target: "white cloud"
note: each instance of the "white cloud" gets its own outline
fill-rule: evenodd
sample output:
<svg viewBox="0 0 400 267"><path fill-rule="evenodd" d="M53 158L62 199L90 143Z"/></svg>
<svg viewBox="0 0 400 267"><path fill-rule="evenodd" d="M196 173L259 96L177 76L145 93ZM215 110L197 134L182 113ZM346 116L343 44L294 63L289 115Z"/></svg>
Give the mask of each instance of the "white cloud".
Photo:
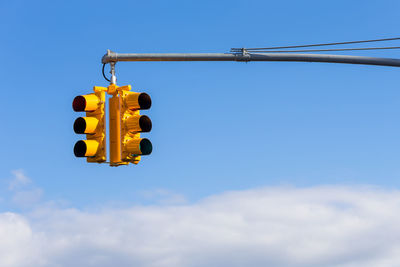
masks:
<svg viewBox="0 0 400 267"><path fill-rule="evenodd" d="M160 188L162 189L159 189L143 191L139 193L143 198L144 199L149 201L153 201L159 204L164 204L168 205L175 204L181 204L186 203L186 199L183 195L172 192L168 190L164 189Z"/></svg>
<svg viewBox="0 0 400 267"><path fill-rule="evenodd" d="M35 204L38 203L42 195L42 189L38 188L31 188L33 189L20 191L15 192L12 198L12 202L18 206L21 207L30 207Z"/></svg>
<svg viewBox="0 0 400 267"><path fill-rule="evenodd" d="M17 170L13 170L11 173L13 174L13 178L10 179L8 183L8 189L12 195L11 202L15 205L19 207L26 208L32 207L40 201L42 194L42 190L34 185L29 177L25 175L24 171L21 169Z"/></svg>
<svg viewBox="0 0 400 267"><path fill-rule="evenodd" d="M230 192L209 197L195 204L138 206L122 209L108 209L97 211L86 211L42 206L28 214L0 213L0 266L186 266L372 266L400 266L400 192L383 190L378 188L326 186L306 188L274 187L253 190Z"/></svg>
<svg viewBox="0 0 400 267"><path fill-rule="evenodd" d="M20 187L26 186L27 185L31 183L31 180L25 175L23 170L19 169L20 170L14 170L12 171L13 177L10 181L9 184L9 190L14 190Z"/></svg>

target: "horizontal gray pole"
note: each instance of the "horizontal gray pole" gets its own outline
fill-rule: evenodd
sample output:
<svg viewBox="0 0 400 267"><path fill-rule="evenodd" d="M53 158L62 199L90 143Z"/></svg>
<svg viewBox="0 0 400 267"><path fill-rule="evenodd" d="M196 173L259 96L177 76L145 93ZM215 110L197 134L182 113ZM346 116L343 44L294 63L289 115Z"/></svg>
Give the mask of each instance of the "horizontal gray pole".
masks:
<svg viewBox="0 0 400 267"><path fill-rule="evenodd" d="M102 63L116 62L121 61L235 61L235 54L211 53L143 53L137 54L125 53L127 54L110 52L102 57Z"/></svg>
<svg viewBox="0 0 400 267"><path fill-rule="evenodd" d="M373 65L385 66L400 67L400 59L367 57L361 56L336 55L318 54L265 53L226 54L222 53L117 53L110 51L105 55L103 56L102 61L104 64L112 62L129 61L240 61L244 62L253 61L282 61L305 62L315 62L338 63L352 64Z"/></svg>

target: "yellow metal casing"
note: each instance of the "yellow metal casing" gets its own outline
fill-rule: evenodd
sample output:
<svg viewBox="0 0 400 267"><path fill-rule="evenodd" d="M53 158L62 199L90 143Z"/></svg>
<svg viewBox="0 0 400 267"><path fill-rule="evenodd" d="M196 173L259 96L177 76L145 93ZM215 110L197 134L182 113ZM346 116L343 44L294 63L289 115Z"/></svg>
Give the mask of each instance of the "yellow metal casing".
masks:
<svg viewBox="0 0 400 267"><path fill-rule="evenodd" d="M94 162L101 163L106 161L106 156L105 113L105 92L107 88L94 86L94 93L86 95L79 96L74 99L73 108L76 111L86 111L86 117L81 117L77 118L74 124L74 129L77 134L86 134L86 140L81 140L76 143L74 148L74 152L77 157L87 157L87 162Z"/></svg>
<svg viewBox="0 0 400 267"><path fill-rule="evenodd" d="M88 119L88 129L95 127L94 133L87 134L86 137L88 141L97 141L99 145L96 152L94 156L87 157L87 162L96 162L100 163L106 161L106 134L105 129L106 131L105 110L105 91L108 89L103 87L94 86L93 91L94 89L94 94L98 99L98 105L96 110L86 112L86 116ZM96 127L95 124L95 118L98 121Z"/></svg>
<svg viewBox="0 0 400 267"><path fill-rule="evenodd" d="M113 166L125 165L131 163L137 164L140 160L140 155L147 155L151 153L152 147L151 142L147 139L140 138L140 132L147 132L151 130L151 120L146 116L141 116L139 112L140 109L148 109L151 105L151 99L147 94L143 93L130 92L131 88L130 85L119 87L112 83L108 88L108 93L113 96L109 99L109 117L110 154L110 165Z"/></svg>
<svg viewBox="0 0 400 267"><path fill-rule="evenodd" d="M121 122L122 98L122 92L131 90L131 85L125 86L120 87L114 84L110 84L108 87L107 93L113 96L109 100L109 124L110 130L109 128L110 162L110 166L114 166L125 165L129 164L129 162L124 162L121 157L122 145Z"/></svg>
<svg viewBox="0 0 400 267"><path fill-rule="evenodd" d="M147 94L127 91L121 91L122 98L121 107L121 125L122 147L122 161L138 164L141 158L140 155L147 155L151 153L152 147L151 142L147 139L142 139L139 132L147 132L151 130L151 120L146 116L141 116L139 109L148 109L151 104L150 98ZM143 100L142 97L149 98Z"/></svg>
<svg viewBox="0 0 400 267"><path fill-rule="evenodd" d="M110 127L109 131L110 153L110 166L116 166L129 164L125 162L122 162L121 157L121 96L116 93L109 100L109 127Z"/></svg>
<svg viewBox="0 0 400 267"><path fill-rule="evenodd" d="M129 146L128 144L132 142L136 144L139 139L140 141L140 134L138 125L134 126L134 130L130 130L132 125L131 120L136 121L133 119L141 116L139 110L130 110L126 100L127 100L128 96L134 92L124 92L123 100L122 107L121 117L122 125L121 129L122 143L122 161L129 162L134 164L138 164L141 159L140 154L140 150L138 145Z"/></svg>

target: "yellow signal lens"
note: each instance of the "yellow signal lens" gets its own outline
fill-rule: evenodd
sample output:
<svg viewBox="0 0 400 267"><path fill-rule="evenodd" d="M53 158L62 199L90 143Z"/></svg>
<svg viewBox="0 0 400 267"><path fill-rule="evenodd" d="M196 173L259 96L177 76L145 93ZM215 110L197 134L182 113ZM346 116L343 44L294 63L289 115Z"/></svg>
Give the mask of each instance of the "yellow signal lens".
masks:
<svg viewBox="0 0 400 267"><path fill-rule="evenodd" d="M133 132L150 132L152 128L152 123L149 117L145 115L139 116L141 115L135 115L128 117L125 122L125 124L127 128L128 131Z"/></svg>
<svg viewBox="0 0 400 267"><path fill-rule="evenodd" d="M127 104L128 109L132 110L136 110L149 109L151 106L151 100L150 96L146 93L140 93L132 92L128 92L126 95L125 100L126 106Z"/></svg>
<svg viewBox="0 0 400 267"><path fill-rule="evenodd" d="M75 133L80 134L92 134L96 132L97 124L98 126L99 121L97 118L93 117L80 117L76 119L74 123L74 129Z"/></svg>

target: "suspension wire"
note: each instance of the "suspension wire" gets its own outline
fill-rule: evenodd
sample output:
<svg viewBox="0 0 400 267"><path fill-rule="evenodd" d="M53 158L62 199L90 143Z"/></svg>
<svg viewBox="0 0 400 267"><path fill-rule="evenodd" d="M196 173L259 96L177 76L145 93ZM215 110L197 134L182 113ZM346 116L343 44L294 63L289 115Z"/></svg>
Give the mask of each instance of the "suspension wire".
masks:
<svg viewBox="0 0 400 267"><path fill-rule="evenodd" d="M358 41L340 42L329 43L311 44L304 45L288 46L281 46L277 47L277 46L272 47L258 48L246 48L244 49L248 51L257 50L267 50L280 49L301 48L305 47L326 46L335 45L352 44L361 43L376 42L387 41L400 40L400 37L395 37L393 38L385 38L381 39L363 40ZM242 48L233 48L232 47L231 52L238 52L242 51Z"/></svg>
<svg viewBox="0 0 400 267"><path fill-rule="evenodd" d="M400 46L395 46L397 47L379 47L359 48L353 48L333 49L315 49L295 50L264 50L248 51L251 53L288 53L307 52L323 52L342 51L348 51L367 50L375 50L394 49L400 49Z"/></svg>
<svg viewBox="0 0 400 267"><path fill-rule="evenodd" d="M110 82L110 78L109 80L105 75L105 70L104 72L105 68L105 65L107 64L103 64L102 70L102 74L105 79L109 82Z"/></svg>

